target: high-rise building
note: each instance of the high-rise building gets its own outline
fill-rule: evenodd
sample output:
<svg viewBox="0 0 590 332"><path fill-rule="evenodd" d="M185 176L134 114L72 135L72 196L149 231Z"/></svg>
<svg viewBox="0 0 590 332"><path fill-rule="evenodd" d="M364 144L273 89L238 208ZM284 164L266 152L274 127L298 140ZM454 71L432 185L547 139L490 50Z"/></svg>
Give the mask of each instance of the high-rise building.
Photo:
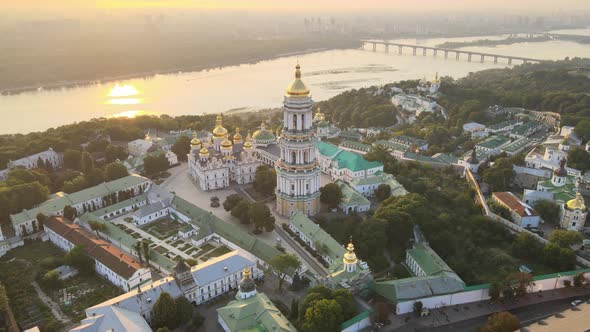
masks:
<svg viewBox="0 0 590 332"><path fill-rule="evenodd" d="M301 79L300 65L296 65L295 78L288 86L284 98L284 127L279 139L280 157L275 166L277 175L277 186L276 190L277 208L278 213L284 216L291 216L295 211L299 210L308 215L316 215L320 209L320 168L316 157L315 138L312 125L313 117L312 110L313 102L311 98L310 91Z"/></svg>

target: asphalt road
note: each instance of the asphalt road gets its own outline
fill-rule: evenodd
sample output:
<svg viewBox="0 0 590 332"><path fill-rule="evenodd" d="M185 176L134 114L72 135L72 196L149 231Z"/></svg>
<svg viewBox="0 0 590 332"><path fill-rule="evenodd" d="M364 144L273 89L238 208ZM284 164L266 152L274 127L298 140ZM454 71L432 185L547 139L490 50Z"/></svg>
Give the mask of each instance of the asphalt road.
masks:
<svg viewBox="0 0 590 332"><path fill-rule="evenodd" d="M570 302L580 297L571 297L573 298L563 299L541 303L513 309L509 311L518 317L522 326L527 326L547 317L566 310L571 307ZM417 329L413 331L453 332L464 331L473 331L479 327L483 326L487 320L487 316L483 316L481 317L475 318L436 328L427 328Z"/></svg>

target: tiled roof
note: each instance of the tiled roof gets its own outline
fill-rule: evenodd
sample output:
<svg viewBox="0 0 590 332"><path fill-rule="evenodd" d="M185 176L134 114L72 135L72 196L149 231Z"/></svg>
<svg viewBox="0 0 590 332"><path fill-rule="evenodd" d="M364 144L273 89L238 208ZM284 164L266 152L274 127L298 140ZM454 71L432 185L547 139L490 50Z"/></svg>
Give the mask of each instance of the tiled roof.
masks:
<svg viewBox="0 0 590 332"><path fill-rule="evenodd" d="M338 154L341 150L336 146L332 144L321 141L316 141L316 146L319 152L323 155L327 157L333 157Z"/></svg>
<svg viewBox="0 0 590 332"><path fill-rule="evenodd" d="M130 256L123 252L119 249L101 239L99 239L86 230L64 218L55 216L47 219L44 223L44 227L50 229L67 240L75 245L81 245L85 247L87 254L106 266L117 274L127 279L131 277L136 271L143 267Z"/></svg>
<svg viewBox="0 0 590 332"><path fill-rule="evenodd" d="M339 168L345 168L350 170L354 172L366 170L379 167L384 167L381 163L377 161L369 161L364 158L360 155L349 151L344 150L336 155L335 160L337 161Z"/></svg>
<svg viewBox="0 0 590 332"><path fill-rule="evenodd" d="M510 209L522 217L535 216L540 216L534 209L523 202L510 192L493 192L492 195Z"/></svg>
<svg viewBox="0 0 590 332"><path fill-rule="evenodd" d="M413 248L407 250L407 255L412 257L421 268L428 276L435 275L440 275L446 273L446 272L454 274L454 272L444 261L436 252L427 245L423 243L416 243Z"/></svg>
<svg viewBox="0 0 590 332"><path fill-rule="evenodd" d="M491 136L476 145L478 147L486 148L491 149L495 149L507 143L510 140L506 137L502 136Z"/></svg>

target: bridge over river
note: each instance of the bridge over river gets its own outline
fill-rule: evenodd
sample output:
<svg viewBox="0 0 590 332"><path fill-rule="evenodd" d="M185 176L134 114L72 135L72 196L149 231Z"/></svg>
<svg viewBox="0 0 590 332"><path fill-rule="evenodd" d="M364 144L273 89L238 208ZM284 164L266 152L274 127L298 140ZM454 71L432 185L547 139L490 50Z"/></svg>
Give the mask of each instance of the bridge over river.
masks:
<svg viewBox="0 0 590 332"><path fill-rule="evenodd" d="M390 52L390 48L397 48L397 53L401 55L405 49L412 50L412 54L415 56L421 52L423 56L427 56L429 52L435 57L444 55L445 60L449 58L449 54L454 54L457 61L460 61L461 56L465 57L465 55L470 63L475 56L476 60L479 56L479 60L482 64L488 58L493 59L493 62L497 64L500 59L508 60L507 61L510 66L514 61L518 61L522 63L538 63L544 60L539 59L524 57L487 53L457 49L448 49L429 46L406 44L386 41L362 40L363 46L368 44L372 46L372 50L374 53L377 49L377 45L384 45L386 54Z"/></svg>

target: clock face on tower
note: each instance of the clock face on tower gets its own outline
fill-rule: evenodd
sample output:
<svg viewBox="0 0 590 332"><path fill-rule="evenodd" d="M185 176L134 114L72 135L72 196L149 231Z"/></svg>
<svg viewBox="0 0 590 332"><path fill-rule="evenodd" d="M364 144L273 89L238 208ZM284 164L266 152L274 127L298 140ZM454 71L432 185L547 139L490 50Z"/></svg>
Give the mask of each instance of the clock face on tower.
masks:
<svg viewBox="0 0 590 332"><path fill-rule="evenodd" d="M309 90L301 78L301 69L298 63L295 69L295 78L288 86L284 98L283 105L284 113L282 134L279 138L280 157L276 164L277 178L276 196L277 200L277 211L284 216L290 216L298 210L308 215L314 215L319 212L320 169L316 156L316 140L312 126L313 116L312 111L313 103Z"/></svg>

